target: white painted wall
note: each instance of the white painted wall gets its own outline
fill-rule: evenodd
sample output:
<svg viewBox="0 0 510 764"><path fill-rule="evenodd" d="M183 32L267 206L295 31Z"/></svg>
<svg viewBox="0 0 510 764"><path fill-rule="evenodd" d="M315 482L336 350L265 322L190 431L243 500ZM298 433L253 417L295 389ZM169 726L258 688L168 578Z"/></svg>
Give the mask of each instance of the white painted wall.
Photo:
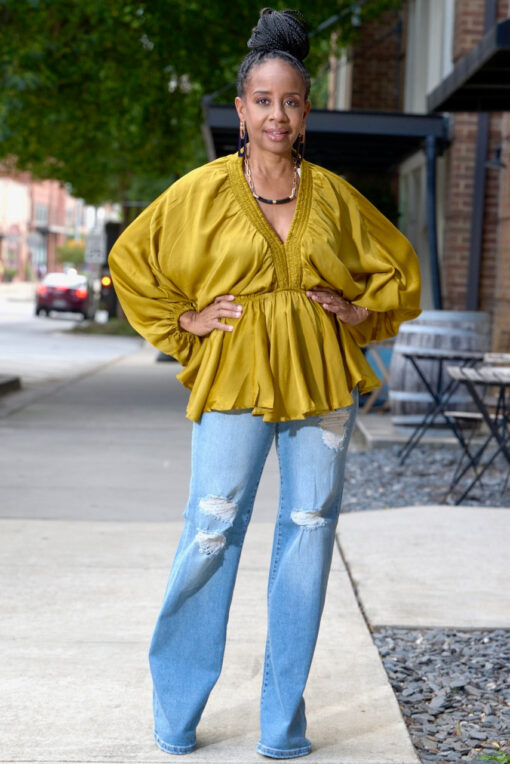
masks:
<svg viewBox="0 0 510 764"><path fill-rule="evenodd" d="M426 95L432 90L449 74L453 67L452 54L455 0L409 0L409 10L406 48L404 112L427 114ZM426 159L424 151L419 151L400 166L400 184L401 227L418 252L422 273L422 308L432 309L432 296L426 208ZM437 162L437 227L439 255L441 261L444 228L446 157L440 157Z"/></svg>
<svg viewBox="0 0 510 764"><path fill-rule="evenodd" d="M10 226L16 224L25 229L30 217L30 201L29 188L26 184L6 177L0 178L0 230L7 232Z"/></svg>
<svg viewBox="0 0 510 764"><path fill-rule="evenodd" d="M347 110L351 108L352 80L352 64L350 60L350 50L344 50L337 63L336 89L335 108L341 110Z"/></svg>
<svg viewBox="0 0 510 764"><path fill-rule="evenodd" d="M453 67L452 50L455 0L408 0L408 22L406 48L406 68L404 102L404 111L415 113L426 113L426 95L449 74Z"/></svg>

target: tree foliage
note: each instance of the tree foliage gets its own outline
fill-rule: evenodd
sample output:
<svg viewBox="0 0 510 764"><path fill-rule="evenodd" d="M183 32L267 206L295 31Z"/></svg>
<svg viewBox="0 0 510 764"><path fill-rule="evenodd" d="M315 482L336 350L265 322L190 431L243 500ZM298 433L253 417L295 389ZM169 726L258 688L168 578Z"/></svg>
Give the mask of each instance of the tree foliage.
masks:
<svg viewBox="0 0 510 764"><path fill-rule="evenodd" d="M85 246L84 241L77 241L73 239L69 240L63 245L56 248L56 259L59 264L68 264L77 267L82 266L85 262Z"/></svg>
<svg viewBox="0 0 510 764"><path fill-rule="evenodd" d="M71 184L74 193L91 203L152 198L176 177L207 160L200 127L203 120L201 101L204 95L215 91L234 80L238 65L247 51L246 42L262 5L251 0L236 4L222 0L200 3L195 0L0 0L0 162L15 161L18 168L30 170L36 177L55 178ZM340 17L312 38L312 49L307 64L312 74L324 63L328 52L330 31L337 30L342 45L354 40L363 21L400 4L398 0L319 0L312 3L304 0L299 4L312 30L334 15ZM284 8L287 4L276 2L273 7Z"/></svg>

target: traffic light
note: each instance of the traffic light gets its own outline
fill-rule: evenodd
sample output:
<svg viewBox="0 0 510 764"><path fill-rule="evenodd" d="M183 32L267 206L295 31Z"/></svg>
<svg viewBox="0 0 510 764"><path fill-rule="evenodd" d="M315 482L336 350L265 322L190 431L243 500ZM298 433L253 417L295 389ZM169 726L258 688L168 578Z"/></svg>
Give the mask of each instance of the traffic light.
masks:
<svg viewBox="0 0 510 764"><path fill-rule="evenodd" d="M101 301L103 309L107 310L109 318L113 318L117 316L117 298L108 266L107 261L103 266L101 274ZM113 221L108 221L105 225L106 249L108 254L119 235L121 230L121 224Z"/></svg>
<svg viewBox="0 0 510 764"><path fill-rule="evenodd" d="M112 280L109 270L107 266L103 266L102 272L100 280L101 286L101 307L108 312L108 317L111 318L116 317L117 307L117 299Z"/></svg>

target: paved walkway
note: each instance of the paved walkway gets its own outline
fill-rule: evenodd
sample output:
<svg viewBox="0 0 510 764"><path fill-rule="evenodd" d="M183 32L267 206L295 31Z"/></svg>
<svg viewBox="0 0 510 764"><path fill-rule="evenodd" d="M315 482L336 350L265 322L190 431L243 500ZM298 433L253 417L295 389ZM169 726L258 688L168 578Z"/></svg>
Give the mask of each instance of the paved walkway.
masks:
<svg viewBox="0 0 510 764"><path fill-rule="evenodd" d="M5 520L0 523L4 582L2 653L4 682L11 692L0 695L0 711L3 728L2 761L79 761L152 762L169 760L152 742L151 693L146 652L166 579L168 565L178 540L181 523L89 522L26 520ZM307 688L308 730L315 748L307 762L417 762L397 705L374 645L359 610L339 554L335 559L315 660ZM258 737L258 713L265 631L265 590L272 531L270 523L253 523L247 535L231 613L223 673L209 700L198 731L199 748L185 759L190 762L256 762L264 759L253 751Z"/></svg>
<svg viewBox="0 0 510 764"><path fill-rule="evenodd" d="M183 415L187 394L174 379L177 368L172 364L155 364L153 351L148 347L48 395L0 420L0 557L2 630L0 636L2 692L0 696L2 762L154 762L170 760L152 741L151 691L147 660L148 644L180 532L189 476L190 424ZM494 625L496 608L508 613L507 567L499 550L509 543L508 511L470 508L418 508L342 514L321 631L305 698L313 750L305 761L338 764L409 764L418 761L363 613L375 624L416 623L416 608L430 626L442 618L450 625L465 625L476 612L476 624ZM264 759L253 751L258 738L258 710L265 631L265 591L270 552L277 481L276 457L271 453L262 479L244 549L232 607L223 673L211 696L198 730L199 746L186 762L258 762ZM451 607L465 581L458 575L450 579L453 540L454 560L469 559L479 568L475 549L487 556L482 575L470 577L470 593L454 611Z"/></svg>
<svg viewBox="0 0 510 764"><path fill-rule="evenodd" d="M349 513L341 517L339 539L366 616L372 626L400 626L408 628L435 627L477 629L510 628L510 569L508 552L510 547L510 508L443 505L392 509Z"/></svg>

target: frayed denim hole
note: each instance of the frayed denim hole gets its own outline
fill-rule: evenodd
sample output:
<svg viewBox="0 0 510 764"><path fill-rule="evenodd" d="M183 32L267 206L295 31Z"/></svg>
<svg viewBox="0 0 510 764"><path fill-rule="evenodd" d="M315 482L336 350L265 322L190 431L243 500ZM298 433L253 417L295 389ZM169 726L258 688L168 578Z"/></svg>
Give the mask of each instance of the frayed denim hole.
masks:
<svg viewBox="0 0 510 764"><path fill-rule="evenodd" d="M237 504L229 499L212 495L209 495L199 500L199 508L204 514L211 515L224 522L231 523L236 515L237 509Z"/></svg>
<svg viewBox="0 0 510 764"><path fill-rule="evenodd" d="M341 448L344 442L347 432L347 428L351 413L351 407L346 407L328 414L320 417L319 425L322 430L322 439L326 446L332 449L337 450Z"/></svg>
<svg viewBox="0 0 510 764"><path fill-rule="evenodd" d="M218 554L224 547L226 543L226 538L222 533L203 531L199 530L195 537L199 547L200 552L208 556L212 556Z"/></svg>
<svg viewBox="0 0 510 764"><path fill-rule="evenodd" d="M297 525L309 528L317 528L326 525L327 521L321 514L320 510L293 510L291 513L291 520Z"/></svg>

